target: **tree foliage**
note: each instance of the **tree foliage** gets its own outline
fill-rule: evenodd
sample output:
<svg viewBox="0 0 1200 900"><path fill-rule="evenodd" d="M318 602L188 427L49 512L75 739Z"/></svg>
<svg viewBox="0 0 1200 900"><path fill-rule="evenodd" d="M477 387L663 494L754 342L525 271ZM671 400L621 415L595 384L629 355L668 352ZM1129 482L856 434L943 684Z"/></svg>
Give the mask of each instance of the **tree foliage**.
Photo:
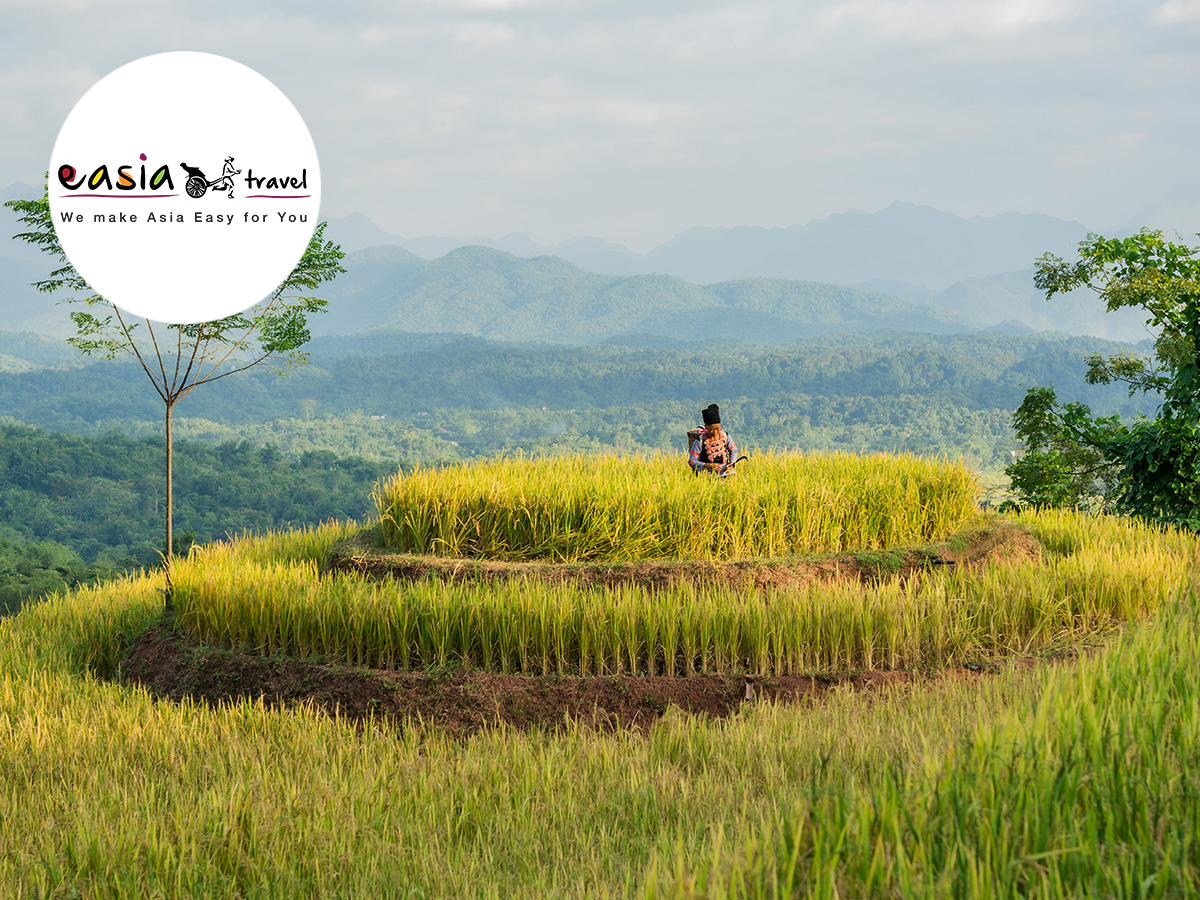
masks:
<svg viewBox="0 0 1200 900"><path fill-rule="evenodd" d="M50 255L58 263L47 278L33 284L41 293L65 295L65 302L80 306L69 314L77 332L68 342L84 353L110 359L126 353L134 358L164 404L166 451L165 555L171 557L174 548L173 529L172 414L174 406L195 388L265 364L282 374L307 360L303 346L311 339L306 316L323 310L326 302L308 293L345 271L340 265L343 255L340 247L323 239L326 222L318 224L298 264L270 296L246 311L217 320L193 324L157 324L148 319L136 321L92 289L67 258L53 225L47 188L40 199L8 201L5 205L17 213L19 221L30 230L13 235Z"/></svg>
<svg viewBox="0 0 1200 900"><path fill-rule="evenodd" d="M1133 394L1153 395L1159 399L1157 415L1127 424L1118 417L1097 417L1082 403L1061 404L1052 388L1031 388L1012 421L1027 450L1025 457L1007 468L1014 487L1024 502L1053 506L1092 505L1200 530L1200 258L1200 249L1166 241L1161 232L1145 229L1130 238L1112 239L1090 234L1079 246L1079 258L1072 263L1047 253L1036 262L1035 284L1048 298L1079 288L1090 288L1103 299L1109 312L1125 307L1145 310L1148 326L1157 332L1150 358L1139 358L1126 353L1089 356L1086 379L1089 384L1122 384Z"/></svg>
<svg viewBox="0 0 1200 900"><path fill-rule="evenodd" d="M85 563L117 569L154 565L157 561L158 533L164 499L161 480L162 437L135 440L115 432L93 437L66 436L0 420L0 537L24 543L53 541L76 551ZM272 446L256 447L245 441L215 445L180 439L176 448L179 458L177 519L179 544L211 542L246 530L258 532L367 515L372 507L370 492L375 481L396 471L395 465L313 449L291 458Z"/></svg>
<svg viewBox="0 0 1200 900"><path fill-rule="evenodd" d="M39 248L59 263L47 278L33 283L41 293L65 296L63 301L83 307L69 313L77 334L67 342L86 354L111 359L126 353L136 359L164 402L181 399L195 387L268 362L283 371L304 363L308 355L301 349L310 339L306 316L324 310L327 301L306 294L345 270L340 264L343 254L339 246L322 238L327 222L318 224L299 263L271 295L246 311L217 320L193 324L158 324L150 320L135 321L91 288L66 257L53 226L47 191L39 200L11 200L4 204L16 212L21 223L30 229L12 236Z"/></svg>
<svg viewBox="0 0 1200 900"><path fill-rule="evenodd" d="M1088 508L1097 511L1105 511L1118 479L1118 468L1101 449L1120 427L1118 416L1096 419L1087 405L1076 403L1060 406L1053 389L1038 387L1030 390L1013 416L1013 426L1018 438L1025 446L1025 454L1006 468L1012 487L1024 501L1036 506Z"/></svg>

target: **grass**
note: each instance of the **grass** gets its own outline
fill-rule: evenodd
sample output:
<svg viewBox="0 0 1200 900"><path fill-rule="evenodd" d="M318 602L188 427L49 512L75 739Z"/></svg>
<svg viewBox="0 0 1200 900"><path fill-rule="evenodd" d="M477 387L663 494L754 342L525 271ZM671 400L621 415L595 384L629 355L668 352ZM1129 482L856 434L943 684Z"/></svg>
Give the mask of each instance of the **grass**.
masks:
<svg viewBox="0 0 1200 900"><path fill-rule="evenodd" d="M739 671L763 675L805 674L813 671L940 666L993 656L1051 648L1140 617L1160 607L1185 578L1197 548L1193 538L1126 520L1100 520L1050 513L1027 517L1026 524L1051 547L1045 558L996 561L975 570L935 570L905 581L885 580L871 586L845 580L763 592L721 586L680 584L663 590L634 585L594 588L556 586L518 579L501 585L379 581L341 572L318 576L315 555L336 533L306 536L306 552L284 551L270 563L253 540L198 549L175 569L174 584L179 627L205 643L385 668L456 664L509 673L607 674L620 673L680 674Z"/></svg>
<svg viewBox="0 0 1200 900"><path fill-rule="evenodd" d="M1196 802L1200 693L1192 674L1200 663L1200 629L1193 595L1177 608L1170 603L1106 650L1067 665L1003 671L978 681L942 681L869 695L838 692L813 708L755 705L722 724L670 712L646 737L571 727L558 736L498 729L459 742L420 726L399 731L370 722L358 728L301 708L274 711L252 701L219 706L162 702L92 674L111 665L109 650L155 615L160 584L145 578L54 598L0 624L0 784L7 812L0 820L0 895L18 897L391 897L1186 896L1198 887ZM1110 525L1054 520L1064 536Z"/></svg>
<svg viewBox="0 0 1200 900"><path fill-rule="evenodd" d="M375 497L386 545L400 552L509 560L723 559L872 549L936 540L952 531L975 510L978 487L973 474L961 464L909 456L765 453L743 464L733 478L695 477L677 456L623 457L614 454L492 460L459 467L402 474L378 488Z"/></svg>
<svg viewBox="0 0 1200 900"><path fill-rule="evenodd" d="M721 843L697 866L682 852L658 884L652 879L646 896L679 898L891 896L1004 897L1187 897L1200 891L1200 695L1193 674L1200 661L1200 611L1193 591L1154 622L1141 624L1105 653L1043 676L1037 688L947 744L936 738L905 765L862 766L840 748L822 758L820 768L794 792L789 809L762 834L736 844Z"/></svg>

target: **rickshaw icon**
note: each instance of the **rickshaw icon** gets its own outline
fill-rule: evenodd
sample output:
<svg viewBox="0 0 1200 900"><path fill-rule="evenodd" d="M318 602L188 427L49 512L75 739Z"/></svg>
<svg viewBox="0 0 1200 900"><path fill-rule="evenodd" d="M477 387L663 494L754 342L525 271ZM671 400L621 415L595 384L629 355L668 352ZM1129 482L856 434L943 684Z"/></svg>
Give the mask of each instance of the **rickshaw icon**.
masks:
<svg viewBox="0 0 1200 900"><path fill-rule="evenodd" d="M233 169L233 157L227 157L225 161L221 176L213 180L208 180L201 169L181 162L180 166L189 175L184 186L186 194L194 199L202 198L209 188L219 191L228 190L230 199L233 199L234 176L241 173L241 169Z"/></svg>

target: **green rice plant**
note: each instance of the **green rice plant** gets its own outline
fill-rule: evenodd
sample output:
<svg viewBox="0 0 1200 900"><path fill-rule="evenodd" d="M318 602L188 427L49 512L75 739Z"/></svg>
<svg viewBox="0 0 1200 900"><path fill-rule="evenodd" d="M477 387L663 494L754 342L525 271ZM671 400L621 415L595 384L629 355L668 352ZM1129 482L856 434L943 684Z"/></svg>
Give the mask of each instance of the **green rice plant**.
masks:
<svg viewBox="0 0 1200 900"><path fill-rule="evenodd" d="M638 585L592 588L516 580L497 585L380 581L338 571L319 577L313 560L254 563L240 544L199 548L175 566L174 581L178 627L203 642L380 667L461 664L506 672L608 674L631 671L672 675L712 671L741 671L763 675L940 665L1056 646L1082 633L1102 632L1158 609L1194 564L1199 544L1194 536L1121 519L1093 519L1073 513L1047 512L1023 519L1035 534L1071 535L1077 551L1029 559L1000 559L974 569L929 571L917 578L867 585L848 579L761 591L718 584L681 584L657 591Z"/></svg>
<svg viewBox="0 0 1200 900"><path fill-rule="evenodd" d="M374 495L386 545L401 552L517 560L627 560L652 558L713 559L861 550L935 540L950 533L975 510L978 489L974 475L962 464L909 456L764 453L743 464L732 478L696 477L678 457L600 455L539 458L513 457L451 468L403 473L379 487Z"/></svg>

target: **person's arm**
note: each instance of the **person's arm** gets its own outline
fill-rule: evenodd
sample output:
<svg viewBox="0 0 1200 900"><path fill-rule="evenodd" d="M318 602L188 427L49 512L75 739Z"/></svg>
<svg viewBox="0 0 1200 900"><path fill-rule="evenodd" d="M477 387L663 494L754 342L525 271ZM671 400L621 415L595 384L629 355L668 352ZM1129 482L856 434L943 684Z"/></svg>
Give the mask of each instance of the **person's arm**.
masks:
<svg viewBox="0 0 1200 900"><path fill-rule="evenodd" d="M694 471L698 472L704 470L704 465L699 459L702 443L701 439L696 439L691 445L688 464Z"/></svg>

